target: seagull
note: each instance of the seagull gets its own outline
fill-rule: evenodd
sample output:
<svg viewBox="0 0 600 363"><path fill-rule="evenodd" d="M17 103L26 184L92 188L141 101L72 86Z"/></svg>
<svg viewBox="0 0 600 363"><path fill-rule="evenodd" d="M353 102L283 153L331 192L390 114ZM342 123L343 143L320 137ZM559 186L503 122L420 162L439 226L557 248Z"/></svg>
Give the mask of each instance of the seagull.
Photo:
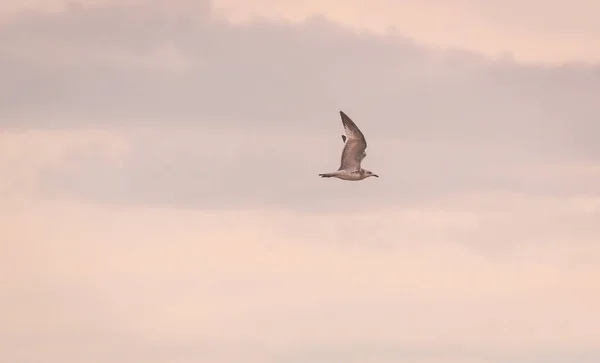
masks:
<svg viewBox="0 0 600 363"><path fill-rule="evenodd" d="M349 181L359 181L372 176L379 177L379 176L366 169L361 168L361 162L366 156L365 150L367 146L365 137L356 125L343 111L339 111L346 135L342 135L342 140L345 144L341 156L341 163L338 170L330 173L323 173L318 175L324 178L329 178L333 177Z"/></svg>

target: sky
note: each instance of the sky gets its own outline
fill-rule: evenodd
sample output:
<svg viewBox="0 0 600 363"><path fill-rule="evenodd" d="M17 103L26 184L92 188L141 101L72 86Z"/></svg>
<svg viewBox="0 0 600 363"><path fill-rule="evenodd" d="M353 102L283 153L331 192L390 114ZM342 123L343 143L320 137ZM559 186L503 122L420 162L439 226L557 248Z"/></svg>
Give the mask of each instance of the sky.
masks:
<svg viewBox="0 0 600 363"><path fill-rule="evenodd" d="M600 30L597 1L384 1L190 1L8 1L0 4L0 322L0 361L20 363L180 363L203 362L226 363L396 363L591 363L600 361L600 246L600 143ZM339 110L346 112L364 132L369 144L363 166L381 177L355 182L319 178L317 174L337 170L342 146Z"/></svg>

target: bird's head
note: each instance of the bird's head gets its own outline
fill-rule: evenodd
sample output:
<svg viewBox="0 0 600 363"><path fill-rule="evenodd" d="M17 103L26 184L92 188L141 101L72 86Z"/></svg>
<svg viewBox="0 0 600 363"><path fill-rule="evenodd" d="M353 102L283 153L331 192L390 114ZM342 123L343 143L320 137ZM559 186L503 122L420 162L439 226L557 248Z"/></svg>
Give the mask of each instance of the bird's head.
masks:
<svg viewBox="0 0 600 363"><path fill-rule="evenodd" d="M370 177L375 177L379 178L379 176L368 170L365 170L364 172L365 178Z"/></svg>

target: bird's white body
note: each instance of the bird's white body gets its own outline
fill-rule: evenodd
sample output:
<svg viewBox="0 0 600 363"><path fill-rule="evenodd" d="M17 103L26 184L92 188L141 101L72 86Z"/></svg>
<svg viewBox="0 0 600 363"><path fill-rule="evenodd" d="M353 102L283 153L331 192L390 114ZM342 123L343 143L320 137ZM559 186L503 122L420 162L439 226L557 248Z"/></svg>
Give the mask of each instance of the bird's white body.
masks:
<svg viewBox="0 0 600 363"><path fill-rule="evenodd" d="M365 173L364 174L364 169L360 171L357 171L340 170L329 173L320 174L320 176L325 177L335 177L339 179L350 181L359 181L373 175L369 175ZM362 173L360 172L363 171Z"/></svg>
<svg viewBox="0 0 600 363"><path fill-rule="evenodd" d="M341 163L338 170L330 173L319 174L319 176L327 178L333 177L344 180L353 181L357 181L365 179L372 176L379 177L370 171L362 168L361 163L366 156L365 150L367 146L366 140L364 136L353 121L341 110L340 114L346 135L342 135L344 146L341 157Z"/></svg>

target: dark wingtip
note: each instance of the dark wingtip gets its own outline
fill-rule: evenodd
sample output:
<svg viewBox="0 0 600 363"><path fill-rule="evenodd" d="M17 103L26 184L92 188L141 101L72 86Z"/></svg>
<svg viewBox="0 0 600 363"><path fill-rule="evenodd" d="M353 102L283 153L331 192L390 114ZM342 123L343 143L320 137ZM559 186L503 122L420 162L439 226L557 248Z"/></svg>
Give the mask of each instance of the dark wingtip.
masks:
<svg viewBox="0 0 600 363"><path fill-rule="evenodd" d="M341 120L345 125L346 121L350 119L348 115L344 112L341 110L339 112Z"/></svg>
<svg viewBox="0 0 600 363"><path fill-rule="evenodd" d="M342 120L349 120L351 121L350 117L343 111L341 110L340 109L339 113Z"/></svg>

